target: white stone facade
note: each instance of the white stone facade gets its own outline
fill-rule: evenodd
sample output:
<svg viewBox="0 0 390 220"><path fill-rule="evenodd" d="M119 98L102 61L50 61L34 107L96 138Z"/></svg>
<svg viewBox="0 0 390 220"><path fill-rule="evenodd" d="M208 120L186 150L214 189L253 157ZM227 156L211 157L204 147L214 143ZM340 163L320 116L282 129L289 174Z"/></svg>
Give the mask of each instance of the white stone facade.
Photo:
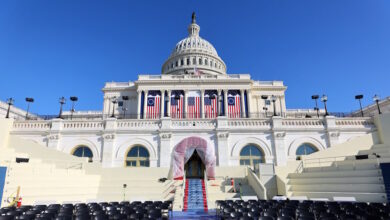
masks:
<svg viewBox="0 0 390 220"><path fill-rule="evenodd" d="M94 161L100 162L106 167L124 167L127 155L132 146L141 145L147 149L151 167L170 167L172 162L172 153L176 145L185 138L195 136L206 140L209 147L214 148L217 166L240 166L240 151L249 144L255 145L263 152L264 162L285 165L288 160L295 160L297 148L306 142L318 150L322 150L348 140L377 130L371 118L354 118L316 117L316 112L311 110L286 110L285 92L287 88L281 81L253 81L249 74L226 74L226 66L212 45L199 37L199 27L194 20L189 27L189 37L179 42L171 55L163 66L161 75L139 75L138 80L131 82L108 82L103 89L104 95L103 108L102 112L75 113L73 119L31 120L15 120L11 134L26 139L32 140L47 147L71 154L79 146L86 146L91 149ZM158 117L146 118L147 98L150 91L161 93L161 104ZM200 93L200 118L189 118L187 112L187 96L192 92ZM172 117L171 108L171 96L176 90L184 93L183 118ZM206 117L204 106L205 94L215 90L217 102L217 117ZM233 118L228 115L228 94L233 90L240 95L240 117ZM309 115L313 118L302 118L302 115Z"/></svg>
<svg viewBox="0 0 390 220"><path fill-rule="evenodd" d="M217 160L217 166L239 166L239 155L242 148L249 144L255 144L263 151L266 163L274 163L278 165L285 165L288 159L295 160L297 148L304 143L308 143L314 146L319 150L325 149L348 140L374 131L376 128L371 118L340 118L330 117L318 119L298 119L275 117L268 119L231 119L221 116L216 119L172 119L168 117L156 120L140 119L121 119L109 118L102 120L68 120L56 119L45 121L15 121L12 134L63 152L71 154L76 147L81 145L89 147L92 151L94 156L94 161L101 161L105 167L117 167L124 166L127 153L133 145L139 145L144 146L150 154L150 167L169 167L172 159L172 152L177 143L188 137L195 136L206 139L210 147L214 147Z"/></svg>

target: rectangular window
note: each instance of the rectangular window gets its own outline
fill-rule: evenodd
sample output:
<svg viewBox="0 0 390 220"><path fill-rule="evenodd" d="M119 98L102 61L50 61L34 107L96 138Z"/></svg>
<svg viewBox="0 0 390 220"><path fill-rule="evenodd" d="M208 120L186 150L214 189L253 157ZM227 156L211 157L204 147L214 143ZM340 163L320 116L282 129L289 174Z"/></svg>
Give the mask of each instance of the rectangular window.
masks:
<svg viewBox="0 0 390 220"><path fill-rule="evenodd" d="M190 59L187 59L187 65L190 65Z"/></svg>
<svg viewBox="0 0 390 220"><path fill-rule="evenodd" d="M123 105L123 101L119 101L118 104L119 107L122 107Z"/></svg>
<svg viewBox="0 0 390 220"><path fill-rule="evenodd" d="M136 166L136 161L127 161L126 164L127 166L134 167Z"/></svg>
<svg viewBox="0 0 390 220"><path fill-rule="evenodd" d="M185 65L184 64L184 60L182 58L181 62L181 66Z"/></svg>

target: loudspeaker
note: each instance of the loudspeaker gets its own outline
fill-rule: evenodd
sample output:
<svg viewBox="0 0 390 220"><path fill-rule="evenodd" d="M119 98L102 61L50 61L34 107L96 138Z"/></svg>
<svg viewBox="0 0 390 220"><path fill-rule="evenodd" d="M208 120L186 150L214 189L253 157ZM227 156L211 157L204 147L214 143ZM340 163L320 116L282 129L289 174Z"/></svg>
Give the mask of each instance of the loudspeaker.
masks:
<svg viewBox="0 0 390 220"><path fill-rule="evenodd" d="M356 160L368 159L368 155L357 155L355 156Z"/></svg>
<svg viewBox="0 0 390 220"><path fill-rule="evenodd" d="M28 163L29 162L29 158L16 158L16 163Z"/></svg>

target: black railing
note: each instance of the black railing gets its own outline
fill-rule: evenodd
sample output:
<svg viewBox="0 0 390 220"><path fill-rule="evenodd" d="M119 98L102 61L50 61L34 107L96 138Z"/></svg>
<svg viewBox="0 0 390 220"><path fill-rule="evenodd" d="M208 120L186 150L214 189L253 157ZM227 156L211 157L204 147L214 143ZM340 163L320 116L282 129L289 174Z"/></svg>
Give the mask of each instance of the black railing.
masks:
<svg viewBox="0 0 390 220"><path fill-rule="evenodd" d="M87 114L62 115L60 119L69 120L78 120L82 119L95 120L100 120L109 118L124 119L160 119L162 115L158 114L149 114L143 115L118 113L113 115L111 114L102 114L93 113ZM233 119L247 118L256 119L265 119L273 117L273 112L252 112L244 115L242 114L228 114L226 118ZM171 113L169 118L176 119L214 119L222 115L217 116L217 114L204 114L204 116L201 114L179 114ZM318 118L317 114L312 112L307 113L305 112L284 112L282 113L278 113L275 115L285 118ZM35 117L30 116L27 120L50 120L54 119L59 118L58 115L38 115ZM332 112L328 115L342 118L345 117L361 117L361 115L344 112ZM324 114L320 114L319 118L325 118Z"/></svg>

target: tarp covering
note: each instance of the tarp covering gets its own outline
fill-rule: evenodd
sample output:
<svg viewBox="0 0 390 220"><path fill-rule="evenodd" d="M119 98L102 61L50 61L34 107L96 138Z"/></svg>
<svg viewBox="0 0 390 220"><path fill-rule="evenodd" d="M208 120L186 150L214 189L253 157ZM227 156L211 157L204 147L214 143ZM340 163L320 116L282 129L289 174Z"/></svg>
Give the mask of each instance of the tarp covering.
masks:
<svg viewBox="0 0 390 220"><path fill-rule="evenodd" d="M173 158L172 162L173 174L174 179L179 179L183 178L184 174L184 165L190 158L196 149L198 154L205 166L206 170L206 174L208 178L215 178L215 171L216 159L215 154L213 148L207 145L207 141L199 137L188 137L183 140L177 144L173 152Z"/></svg>

